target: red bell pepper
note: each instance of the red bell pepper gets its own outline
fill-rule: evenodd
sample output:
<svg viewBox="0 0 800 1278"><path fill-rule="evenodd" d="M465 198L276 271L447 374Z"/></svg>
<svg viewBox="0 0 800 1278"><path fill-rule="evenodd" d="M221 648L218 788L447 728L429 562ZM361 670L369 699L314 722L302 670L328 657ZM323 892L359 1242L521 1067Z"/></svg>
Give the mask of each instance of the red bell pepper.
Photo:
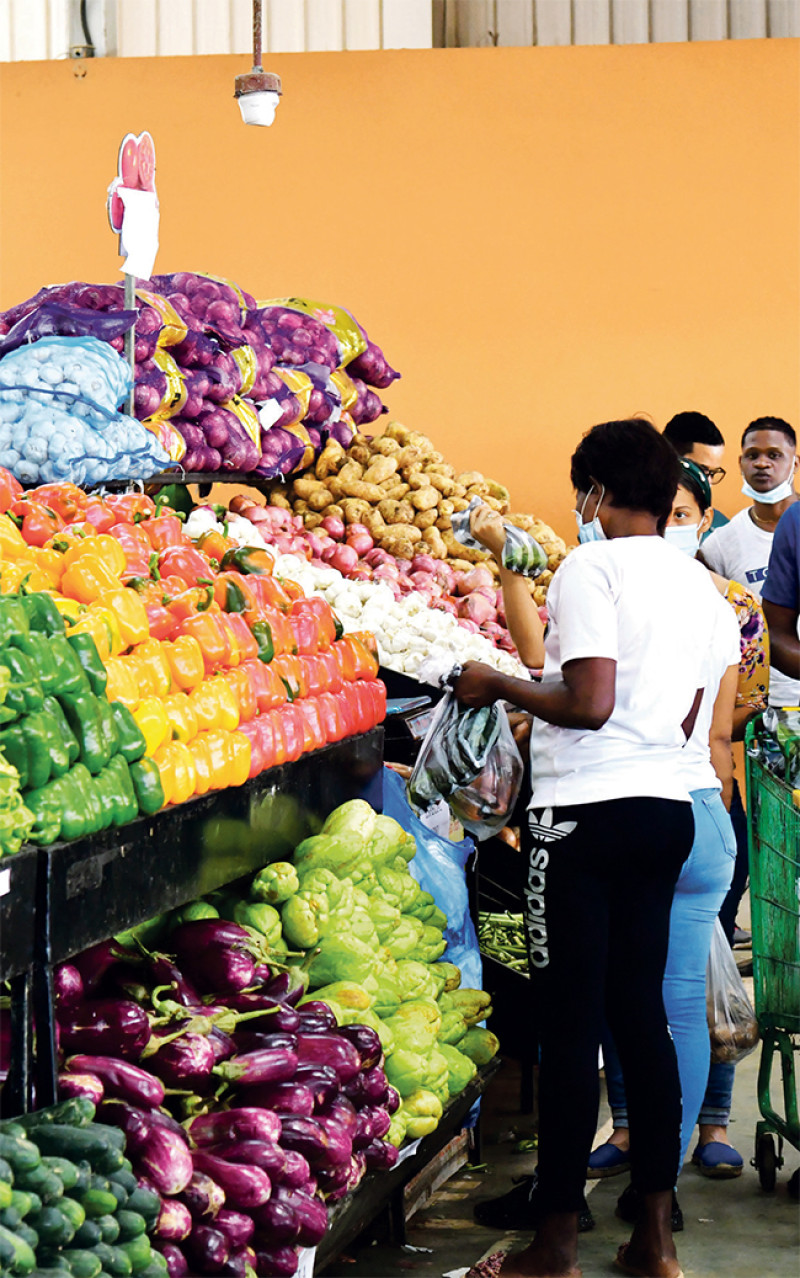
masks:
<svg viewBox="0 0 800 1278"><path fill-rule="evenodd" d="M180 577L189 587L212 581L213 573L210 563L207 557L190 545L173 545L159 552L158 566L162 576L173 575Z"/></svg>
<svg viewBox="0 0 800 1278"><path fill-rule="evenodd" d="M64 520L51 508L35 500L28 498L21 498L13 503L8 512L19 525L22 537L27 545L41 548L64 528Z"/></svg>
<svg viewBox="0 0 800 1278"><path fill-rule="evenodd" d="M257 659L245 663L239 668L247 671L254 687L259 715L285 704L288 700L288 693L286 687L277 672Z"/></svg>
<svg viewBox="0 0 800 1278"><path fill-rule="evenodd" d="M77 486L70 483L42 485L32 491L31 495L36 500L49 507L67 523L72 523L83 518L82 513L89 501L88 495Z"/></svg>
<svg viewBox="0 0 800 1278"><path fill-rule="evenodd" d="M306 612L302 613L291 612L289 621L294 638L296 651L302 656L314 655L320 649L320 621L314 614Z"/></svg>
<svg viewBox="0 0 800 1278"><path fill-rule="evenodd" d="M4 513L8 511L9 507L17 500L22 492L22 486L16 479L13 474L4 468L0 468L0 513Z"/></svg>
<svg viewBox="0 0 800 1278"><path fill-rule="evenodd" d="M256 639L246 622L244 616L240 613L224 613L224 619L229 631L234 634L238 648L240 664L244 662L248 662L257 658L259 653L259 647Z"/></svg>
<svg viewBox="0 0 800 1278"><path fill-rule="evenodd" d="M148 619L150 637L159 640L172 640L178 632L179 620L163 605L156 603L146 604L145 609Z"/></svg>
<svg viewBox="0 0 800 1278"><path fill-rule="evenodd" d="M183 618L179 625L178 634L189 635L197 639L201 649L206 669L212 671L227 664L230 653L229 641L219 622L219 616L210 610Z"/></svg>
<svg viewBox="0 0 800 1278"><path fill-rule="evenodd" d="M324 671L324 683L320 691L328 691L335 694L341 691L344 684L340 665L335 654L331 649L326 652L321 653L314 659Z"/></svg>
<svg viewBox="0 0 800 1278"><path fill-rule="evenodd" d="M300 713L303 727L304 741L304 753L318 749L325 745L328 739L318 699L313 697L309 697L297 702L297 708Z"/></svg>
<svg viewBox="0 0 800 1278"><path fill-rule="evenodd" d="M83 519L94 526L98 534L109 532L111 528L115 526L117 519L117 515L108 505L107 501L97 497L90 496L89 500L83 512Z"/></svg>
<svg viewBox="0 0 800 1278"><path fill-rule="evenodd" d="M303 751L304 745L304 734L301 716L298 707L288 704L270 713L278 716L285 749L285 761L294 761L299 758Z"/></svg>
<svg viewBox="0 0 800 1278"><path fill-rule="evenodd" d="M287 750L283 724L279 710L275 709L259 717L256 721L261 727L263 742L263 755L266 768L278 767L287 761Z"/></svg>
<svg viewBox="0 0 800 1278"><path fill-rule="evenodd" d="M301 656L297 659L301 662L305 675L305 683L308 697L314 697L323 692L328 690L327 672L319 656Z"/></svg>
<svg viewBox="0 0 800 1278"><path fill-rule="evenodd" d="M263 607L277 608L284 612L288 612L291 606L292 599L285 588L286 584L268 575L252 576L249 583L256 602L257 610Z"/></svg>
<svg viewBox="0 0 800 1278"><path fill-rule="evenodd" d="M141 493L128 493L108 496L105 500L107 506L115 516L116 521L134 524L153 517L155 513L155 504L152 499Z"/></svg>
<svg viewBox="0 0 800 1278"><path fill-rule="evenodd" d="M348 734L348 717L345 710L346 701L342 700L343 694L323 693L316 699L321 717L326 741L329 743L341 740Z"/></svg>
<svg viewBox="0 0 800 1278"><path fill-rule="evenodd" d="M320 634L319 651L327 651L335 641L342 637L343 631L341 623L326 600L319 597L310 597L296 600L291 606L291 613L292 617L311 613L318 618L320 625Z"/></svg>
<svg viewBox="0 0 800 1278"><path fill-rule="evenodd" d="M249 774L249 778L252 778L264 770L266 765L264 759L264 733L259 719L253 719L252 721L241 723L237 730L247 737L251 746L251 758Z"/></svg>
<svg viewBox="0 0 800 1278"><path fill-rule="evenodd" d="M285 682L292 701L308 695L307 678L306 672L302 664L301 658L289 654L285 654L274 659L270 666Z"/></svg>

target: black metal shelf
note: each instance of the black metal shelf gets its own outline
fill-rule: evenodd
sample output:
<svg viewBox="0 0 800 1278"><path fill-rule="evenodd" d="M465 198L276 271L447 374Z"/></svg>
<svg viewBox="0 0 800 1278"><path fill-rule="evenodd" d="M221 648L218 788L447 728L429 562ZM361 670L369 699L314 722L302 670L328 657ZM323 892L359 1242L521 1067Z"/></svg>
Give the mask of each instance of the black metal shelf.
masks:
<svg viewBox="0 0 800 1278"><path fill-rule="evenodd" d="M372 1173L365 1177L357 1189L332 1209L328 1229L318 1247L315 1259L315 1273L320 1273L331 1263L373 1222L380 1212L388 1208L402 1233L402 1197L404 1188L448 1143L462 1129L467 1115L501 1065L500 1058L495 1058L480 1070L464 1090L451 1100L445 1109L439 1124L431 1134L421 1140L413 1154L403 1159L390 1170Z"/></svg>

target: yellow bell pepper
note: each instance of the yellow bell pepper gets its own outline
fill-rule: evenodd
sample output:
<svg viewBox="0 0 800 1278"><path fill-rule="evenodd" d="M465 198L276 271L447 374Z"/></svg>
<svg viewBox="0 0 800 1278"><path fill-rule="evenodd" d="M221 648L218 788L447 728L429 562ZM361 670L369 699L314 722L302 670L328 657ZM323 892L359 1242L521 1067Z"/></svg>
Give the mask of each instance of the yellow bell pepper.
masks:
<svg viewBox="0 0 800 1278"><path fill-rule="evenodd" d="M0 514L0 556L5 559L13 560L30 557L30 551L17 526L7 514Z"/></svg>
<svg viewBox="0 0 800 1278"><path fill-rule="evenodd" d="M197 735L198 728L197 719L188 696L184 693L175 693L164 698L164 704L171 730L173 740L186 744Z"/></svg>
<svg viewBox="0 0 800 1278"><path fill-rule="evenodd" d="M144 697L132 713L145 739L146 745L146 755L152 756L167 739L170 731L169 723L163 702L155 697Z"/></svg>
<svg viewBox="0 0 800 1278"><path fill-rule="evenodd" d="M230 758L229 785L236 786L242 785L248 779L251 762L251 743L248 737L237 731L229 732L229 746Z"/></svg>
<svg viewBox="0 0 800 1278"><path fill-rule="evenodd" d="M251 757L250 741L240 733L217 729L199 734L196 740L201 741L208 751L210 759L212 789L220 789L243 784L249 773ZM191 749L194 756L194 741ZM199 770L195 754L196 767Z"/></svg>
<svg viewBox="0 0 800 1278"><path fill-rule="evenodd" d="M135 665L131 661L129 657L103 657L107 678L106 697L111 702L118 701L125 705L127 709L134 712L143 698Z"/></svg>
<svg viewBox="0 0 800 1278"><path fill-rule="evenodd" d="M71 628L81 619L84 614L84 607L76 601L68 598L59 594L54 594L53 596L56 607L64 619L66 625Z"/></svg>
<svg viewBox="0 0 800 1278"><path fill-rule="evenodd" d="M92 635L101 658L104 662L110 657L119 655L124 649L116 616L109 609L99 609L88 612L84 612L69 630L68 633L77 633L86 632Z"/></svg>
<svg viewBox="0 0 800 1278"><path fill-rule="evenodd" d="M87 605L93 603L105 592L119 587L119 579L101 557L93 557L87 554L77 559L66 567L60 583L61 589L64 594Z"/></svg>
<svg viewBox="0 0 800 1278"><path fill-rule="evenodd" d="M126 556L121 544L115 538L105 534L90 535L76 538L63 555L65 569L85 560L102 562L117 581L125 569L126 563Z"/></svg>
<svg viewBox="0 0 800 1278"><path fill-rule="evenodd" d="M197 721L199 731L215 729L235 730L239 722L239 711L234 693L223 678L217 676L205 681L188 696Z"/></svg>
<svg viewBox="0 0 800 1278"><path fill-rule="evenodd" d="M162 699L170 693L172 681L170 667L160 641L153 639L148 639L144 642L137 644L130 654L138 677L142 695L151 695Z"/></svg>
<svg viewBox="0 0 800 1278"><path fill-rule="evenodd" d="M23 562L17 562L3 559L0 563L0 594L13 594L18 593L23 582L29 578L32 570L30 564Z"/></svg>
<svg viewBox="0 0 800 1278"><path fill-rule="evenodd" d="M43 575L49 579L50 584L46 589L55 590L59 589L64 569L63 556L53 550L45 548L33 550L34 563Z"/></svg>
<svg viewBox="0 0 800 1278"><path fill-rule="evenodd" d="M174 741L166 743L155 753L154 758L160 773L167 803L178 804L184 802L195 793L197 779L194 758L185 744Z"/></svg>
<svg viewBox="0 0 800 1278"><path fill-rule="evenodd" d="M190 692L202 683L205 675L205 667L202 650L196 638L189 635L181 635L173 641L162 641L163 650L167 658L171 671L173 687L182 691Z"/></svg>
<svg viewBox="0 0 800 1278"><path fill-rule="evenodd" d="M202 795L214 788L215 782L212 766L211 753L206 739L208 735L206 732L200 732L192 740L188 748L191 754L195 767L196 780L195 785L195 794Z"/></svg>
<svg viewBox="0 0 800 1278"><path fill-rule="evenodd" d="M96 606L109 608L116 616L123 642L126 647L142 644L149 639L149 623L144 603L134 590L120 586L116 589L103 592L96 601Z"/></svg>

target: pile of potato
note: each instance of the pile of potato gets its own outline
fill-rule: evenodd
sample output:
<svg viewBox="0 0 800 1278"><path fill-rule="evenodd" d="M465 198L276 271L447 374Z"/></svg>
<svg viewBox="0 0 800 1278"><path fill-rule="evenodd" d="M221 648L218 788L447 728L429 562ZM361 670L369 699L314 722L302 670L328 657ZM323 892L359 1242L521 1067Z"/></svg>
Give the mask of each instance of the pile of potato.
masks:
<svg viewBox="0 0 800 1278"><path fill-rule="evenodd" d="M530 515L511 513L508 489L477 471L457 473L426 436L392 421L382 435L370 437L357 433L347 450L331 438L311 469L287 482L277 481L269 489L268 502L302 516L306 529L313 530L331 516L341 518L347 526L364 525L378 546L403 561L422 553L448 562L455 571L467 571L476 563L486 564L496 574L496 565L481 551L468 549L456 540L451 528L451 515L466 508L474 497L479 497L511 523L528 531L542 545L548 556L548 569L530 586L537 603L543 603L553 572L566 554L566 545L548 525Z"/></svg>

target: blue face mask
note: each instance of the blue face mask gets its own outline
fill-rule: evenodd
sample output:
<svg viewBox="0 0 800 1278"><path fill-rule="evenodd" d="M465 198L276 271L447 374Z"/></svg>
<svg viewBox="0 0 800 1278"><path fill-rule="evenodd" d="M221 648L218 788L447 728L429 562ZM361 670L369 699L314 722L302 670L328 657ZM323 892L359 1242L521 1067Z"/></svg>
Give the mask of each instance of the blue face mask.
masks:
<svg viewBox="0 0 800 1278"><path fill-rule="evenodd" d="M605 495L604 485L600 484L601 491L593 519L587 523L583 523L583 514L588 498L591 494L591 490L586 496L579 511L574 511L578 528L578 539L580 544L608 540L598 516L600 506Z"/></svg>
<svg viewBox="0 0 800 1278"><path fill-rule="evenodd" d="M682 552L694 558L699 548L699 523L694 525L668 526L664 532L664 540Z"/></svg>

